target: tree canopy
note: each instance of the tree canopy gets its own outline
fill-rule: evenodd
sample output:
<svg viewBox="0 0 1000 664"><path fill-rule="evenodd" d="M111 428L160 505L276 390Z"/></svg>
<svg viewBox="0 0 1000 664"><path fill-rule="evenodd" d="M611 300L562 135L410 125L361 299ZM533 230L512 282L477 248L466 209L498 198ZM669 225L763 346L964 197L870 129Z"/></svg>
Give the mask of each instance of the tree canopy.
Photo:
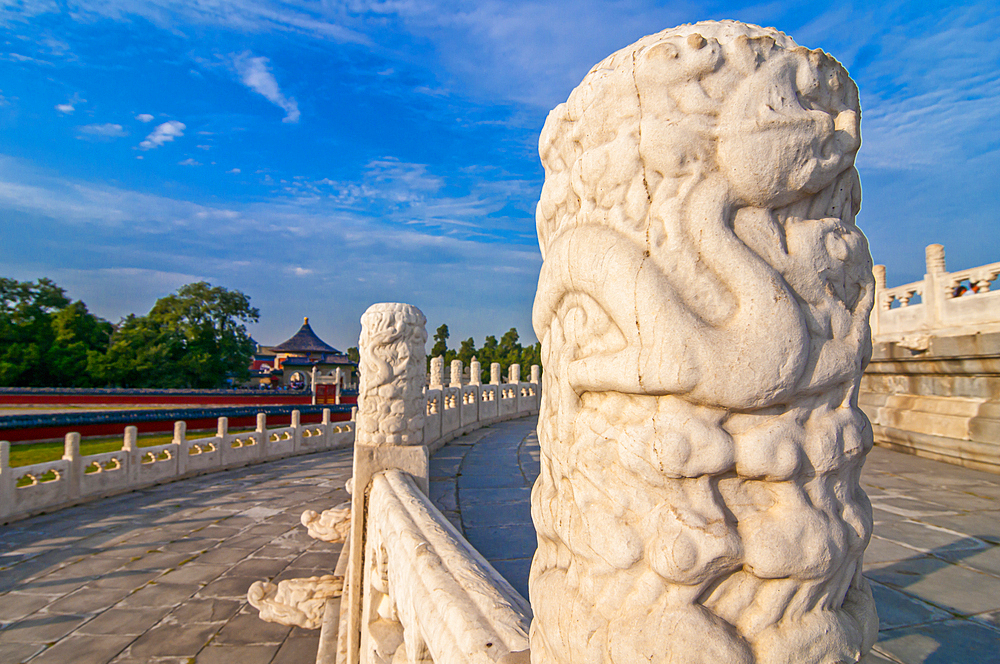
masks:
<svg viewBox="0 0 1000 664"><path fill-rule="evenodd" d="M259 311L250 305L249 297L241 292L212 286L204 281L183 286L176 293L159 299L147 316L128 316L119 326L98 372L107 383L127 387L173 387L214 388L223 386L231 378L238 382L247 381L253 356L253 344L244 324L259 321Z"/></svg>
<svg viewBox="0 0 1000 664"><path fill-rule="evenodd" d="M0 386L93 386L207 388L223 387L230 378L244 382L248 377L254 347L244 324L259 320L259 311L250 305L249 297L240 292L199 282L181 287L176 293L160 298L146 316L129 315L116 326L89 313L83 301L70 301L64 290L47 278L28 283L0 277Z"/></svg>
<svg viewBox="0 0 1000 664"><path fill-rule="evenodd" d="M83 302L69 300L64 290L47 278L23 282L0 277L0 386L37 386L90 387L98 384L89 371L90 363L106 351L113 328L109 322L90 314Z"/></svg>
<svg viewBox="0 0 1000 664"><path fill-rule="evenodd" d="M448 325L441 325L433 337L435 343L428 356L428 363L431 357L443 356L446 367L454 359L460 359L465 367L469 366L473 358L478 359L485 372L494 361L501 365L501 371L505 373L511 364L519 364L522 368L522 376L532 364L541 365L541 343L536 343L526 347L521 345L516 328L511 328L503 334L499 342L494 335L486 336L482 347L476 348L475 340L471 337L461 342L458 351L447 348L447 341L449 337Z"/></svg>

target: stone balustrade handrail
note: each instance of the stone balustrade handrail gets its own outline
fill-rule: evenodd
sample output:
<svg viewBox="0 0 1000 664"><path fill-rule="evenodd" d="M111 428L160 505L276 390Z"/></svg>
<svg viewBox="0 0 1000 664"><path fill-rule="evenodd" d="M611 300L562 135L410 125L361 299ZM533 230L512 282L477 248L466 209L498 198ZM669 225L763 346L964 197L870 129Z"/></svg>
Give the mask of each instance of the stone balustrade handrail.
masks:
<svg viewBox="0 0 1000 664"><path fill-rule="evenodd" d="M451 382L444 384L443 358L432 358L429 380L423 369L424 316L415 306L388 303L373 305L362 318L361 355L373 364L388 356L396 361L378 374L363 374L355 444L348 540L334 576L344 578L341 602L325 604L317 664L373 664L386 661L527 664L529 656L527 634L531 613L527 603L428 500L429 455L454 438L493 423L537 413L540 404L541 368L532 366L529 383L520 380L520 365L511 366L505 384L500 381L498 364L491 365L491 383L481 384L479 362L471 362L469 383L464 381L461 361L451 363ZM293 592L288 580L273 586L265 597L255 597L256 606L280 605L294 597L321 596L324 577L294 582L312 587L309 593ZM267 615L306 615L307 611L278 609ZM319 518L342 519L336 507Z"/></svg>
<svg viewBox="0 0 1000 664"><path fill-rule="evenodd" d="M80 455L80 433L67 433L62 460L15 467L9 465L10 442L0 440L0 524L88 501L200 474L352 445L355 437L354 421L331 422L329 409L324 409L322 423L302 425L299 410L292 411L291 426L267 429L265 413L258 413L256 431L232 434L228 430L228 417L219 417L216 436L188 440L185 421L175 422L173 442L138 448L136 426L126 427L122 450L92 455Z"/></svg>
<svg viewBox="0 0 1000 664"><path fill-rule="evenodd" d="M408 662L503 663L528 662L528 631L531 619L530 606L457 531L418 488L409 474L392 469L374 476L370 493L364 577L365 586L361 648L363 662L402 660L392 654L402 647Z"/></svg>
<svg viewBox="0 0 1000 664"><path fill-rule="evenodd" d="M926 272L923 281L887 288L885 266L875 265L876 303L870 317L873 337L877 340L898 340L922 350L926 348L926 336L1000 329L1000 290L993 290L992 285L1000 274L1000 262L953 272L946 272L944 247L934 244L926 248ZM912 301L917 295L921 299L917 304Z"/></svg>

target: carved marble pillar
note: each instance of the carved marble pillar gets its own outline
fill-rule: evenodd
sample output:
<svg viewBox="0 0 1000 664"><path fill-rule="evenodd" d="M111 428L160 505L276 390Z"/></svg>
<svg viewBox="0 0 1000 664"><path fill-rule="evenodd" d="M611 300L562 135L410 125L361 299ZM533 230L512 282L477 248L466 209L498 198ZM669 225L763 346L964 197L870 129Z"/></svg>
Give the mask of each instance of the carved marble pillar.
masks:
<svg viewBox="0 0 1000 664"><path fill-rule="evenodd" d="M456 359L451 362L450 367L450 382L449 387L462 387L462 380L463 364L461 360Z"/></svg>
<svg viewBox="0 0 1000 664"><path fill-rule="evenodd" d="M470 384L479 386L481 383L481 364L474 356L470 364Z"/></svg>
<svg viewBox="0 0 1000 664"><path fill-rule="evenodd" d="M942 244L932 244L925 247L925 257L926 271L924 279L924 291L921 296L925 314L925 327L931 328L944 326L945 315L943 310L946 301L953 296L953 286L947 274L945 251Z"/></svg>
<svg viewBox="0 0 1000 664"><path fill-rule="evenodd" d="M422 444L425 415L423 387L426 382L426 318L418 308L408 304L383 303L370 306L361 319L362 328L359 343L361 381L359 390L354 457L351 514L350 556L344 593L348 601L346 633L339 636L346 639L350 662L357 662L360 645L362 572L364 565L364 530L367 517L367 497L373 474L389 469L398 469L409 473L424 493L428 492L428 451Z"/></svg>
<svg viewBox="0 0 1000 664"><path fill-rule="evenodd" d="M501 368L499 363L493 362L490 366L490 384L499 385L501 381L500 380Z"/></svg>
<svg viewBox="0 0 1000 664"><path fill-rule="evenodd" d="M444 362L443 357L439 356L431 358L430 363L429 388L432 389L440 389L443 387L444 373Z"/></svg>
<svg viewBox="0 0 1000 664"><path fill-rule="evenodd" d="M539 425L542 470L531 495L538 538L529 584L533 613L530 656L533 663L816 664L858 661L877 638L877 615L861 561L872 530L871 505L858 483L872 428L857 406L858 381L872 351L868 320L875 289L867 241L855 224L861 193L854 158L860 145L858 89L839 62L774 30L727 21L686 25L644 38L595 66L565 102L550 113L540 136L540 152L546 176L536 216L543 261L533 315L545 367Z"/></svg>

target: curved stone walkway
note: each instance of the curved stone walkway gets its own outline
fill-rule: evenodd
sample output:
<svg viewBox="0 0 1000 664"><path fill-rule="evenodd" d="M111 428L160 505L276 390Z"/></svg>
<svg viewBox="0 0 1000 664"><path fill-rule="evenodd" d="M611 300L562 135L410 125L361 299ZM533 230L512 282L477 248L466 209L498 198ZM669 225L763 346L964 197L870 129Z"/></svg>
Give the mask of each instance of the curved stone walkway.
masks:
<svg viewBox="0 0 1000 664"><path fill-rule="evenodd" d="M340 547L310 539L298 521L303 509L321 510L349 499L342 486L351 472L351 451L346 449L208 475L95 502L0 527L0 663L65 662L77 664L136 663L307 663L315 660L319 633L262 622L245 600L247 587L260 578L282 579L327 573L334 568ZM1000 477L875 448L869 457L862 480L875 508L875 533L865 558L865 571L873 586L881 622L880 642L865 664L977 664L1000 661ZM538 473L538 450L532 417L480 429L446 445L431 460L431 495L441 509L512 585L526 596L528 570L535 545L530 516L530 487Z"/></svg>
<svg viewBox="0 0 1000 664"><path fill-rule="evenodd" d="M875 532L865 556L865 574L871 582L880 618L880 640L864 664L994 664L1000 661L1000 476L875 448L869 455L861 481L874 506ZM467 538L516 589L527 598L527 578L536 539L530 516L530 487L538 473L538 444L532 417L479 430L445 445L431 460L431 497Z"/></svg>
<svg viewBox="0 0 1000 664"><path fill-rule="evenodd" d="M123 495L0 526L0 662L99 664L118 663L210 664L216 662L295 664L315 661L319 632L262 622L246 600L248 586L257 579L281 579L331 573L341 547L311 539L298 521L304 509L322 510L350 499L342 487L351 472L351 449L344 449L207 475Z"/></svg>

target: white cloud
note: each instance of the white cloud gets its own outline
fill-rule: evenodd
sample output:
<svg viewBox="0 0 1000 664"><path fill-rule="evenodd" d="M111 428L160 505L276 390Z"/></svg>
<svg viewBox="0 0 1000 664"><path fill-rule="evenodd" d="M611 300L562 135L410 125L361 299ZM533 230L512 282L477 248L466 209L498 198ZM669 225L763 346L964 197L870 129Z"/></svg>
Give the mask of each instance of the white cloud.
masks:
<svg viewBox="0 0 1000 664"><path fill-rule="evenodd" d="M309 275L313 273L313 269L304 268L299 266L295 266L291 271L294 275L299 276L305 276Z"/></svg>
<svg viewBox="0 0 1000 664"><path fill-rule="evenodd" d="M135 119L141 121L139 122L147 123L153 120L154 116L150 114L143 113L135 116Z"/></svg>
<svg viewBox="0 0 1000 664"><path fill-rule="evenodd" d="M210 150L212 146L208 145L198 145L196 146L198 149L205 150Z"/></svg>
<svg viewBox="0 0 1000 664"><path fill-rule="evenodd" d="M184 123L177 121L168 121L156 127L139 145L140 149L145 150L153 149L184 135L184 131L187 127Z"/></svg>
<svg viewBox="0 0 1000 664"><path fill-rule="evenodd" d="M241 173L241 169L239 168L234 168L226 172L232 174L237 174Z"/></svg>
<svg viewBox="0 0 1000 664"><path fill-rule="evenodd" d="M82 126L77 129L81 135L77 138L102 139L111 139L125 136L128 132L119 124L105 123L103 124L91 124Z"/></svg>
<svg viewBox="0 0 1000 664"><path fill-rule="evenodd" d="M265 57L253 57L251 52L247 51L241 54L233 56L233 65L240 77L243 84L261 95L286 112L283 122L290 123L298 122L300 114L296 100L292 97L286 97L281 91L275 77L268 67L269 60Z"/></svg>
<svg viewBox="0 0 1000 664"><path fill-rule="evenodd" d="M75 111L78 104L87 102L86 100L81 98L78 93L74 93L72 97L67 102L62 104L58 104L54 107L60 114L67 115L71 114Z"/></svg>
<svg viewBox="0 0 1000 664"><path fill-rule="evenodd" d="M178 161L178 165L193 166L199 166L202 164L192 158L188 158L184 160L179 162Z"/></svg>

